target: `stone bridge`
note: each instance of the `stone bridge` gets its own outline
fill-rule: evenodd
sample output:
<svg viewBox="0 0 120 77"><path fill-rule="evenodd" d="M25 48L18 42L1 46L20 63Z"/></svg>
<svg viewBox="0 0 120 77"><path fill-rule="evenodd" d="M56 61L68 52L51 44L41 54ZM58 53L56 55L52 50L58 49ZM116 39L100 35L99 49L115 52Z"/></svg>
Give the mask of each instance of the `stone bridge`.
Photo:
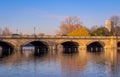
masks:
<svg viewBox="0 0 120 77"><path fill-rule="evenodd" d="M120 46L120 37L116 36L118 37L114 36L0 36L0 46L3 47L7 47L5 46L12 48L13 50L17 50L17 51L21 50L22 47L28 44L32 44L36 46L44 46L48 47L49 50L59 49L60 47L64 47L63 48L70 45L71 46L76 46L76 48L82 50L86 49L91 45L100 46L104 48L104 49L111 48L117 48L117 46Z"/></svg>

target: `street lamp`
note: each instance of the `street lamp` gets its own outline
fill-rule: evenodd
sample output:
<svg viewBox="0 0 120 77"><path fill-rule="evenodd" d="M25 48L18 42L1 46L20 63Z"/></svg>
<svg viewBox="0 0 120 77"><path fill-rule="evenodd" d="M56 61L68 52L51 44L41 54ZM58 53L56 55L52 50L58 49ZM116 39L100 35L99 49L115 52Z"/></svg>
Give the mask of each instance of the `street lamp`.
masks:
<svg viewBox="0 0 120 77"><path fill-rule="evenodd" d="M34 26L34 34L35 36L35 32L36 28Z"/></svg>
<svg viewBox="0 0 120 77"><path fill-rule="evenodd" d="M16 34L18 34L18 29L16 29Z"/></svg>

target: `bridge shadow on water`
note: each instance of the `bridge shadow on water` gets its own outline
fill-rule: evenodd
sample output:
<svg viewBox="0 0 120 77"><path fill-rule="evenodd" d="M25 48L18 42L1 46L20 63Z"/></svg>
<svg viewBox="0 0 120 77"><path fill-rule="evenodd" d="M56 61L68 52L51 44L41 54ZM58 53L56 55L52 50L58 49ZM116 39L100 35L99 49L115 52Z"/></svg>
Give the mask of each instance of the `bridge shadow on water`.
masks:
<svg viewBox="0 0 120 77"><path fill-rule="evenodd" d="M68 54L78 53L78 51L77 47L65 47L63 51L63 53Z"/></svg>
<svg viewBox="0 0 120 77"><path fill-rule="evenodd" d="M25 49L21 51L22 53L22 55L31 56L38 56L39 57L48 53L48 51L47 50L37 49Z"/></svg>
<svg viewBox="0 0 120 77"><path fill-rule="evenodd" d="M46 48L42 47L43 48L39 47L34 48L36 47L29 47L27 48L23 48L21 52L20 50L21 53L16 53L19 54L26 56L31 56L40 57L44 55L49 54L51 53L52 55L52 51L50 51L45 47ZM17 54L15 53L19 51L13 51L15 50L8 48L4 48L6 49L0 50L0 57L2 58L13 55L13 54ZM76 47L68 47L64 48L65 49L61 52L64 54L77 54L80 53L78 52L82 50L78 50ZM88 51L86 52L98 53L99 52L103 52L103 49L101 48L91 48L86 50ZM53 51L53 53L55 53L59 54L59 51Z"/></svg>
<svg viewBox="0 0 120 77"><path fill-rule="evenodd" d="M13 50L14 52L14 47L9 43L1 41L0 42L0 57L5 57L10 55L14 53Z"/></svg>
<svg viewBox="0 0 120 77"><path fill-rule="evenodd" d="M31 47L24 48L20 51L17 51L12 48L6 47L4 48L0 48L0 58L8 57L14 55L14 54L18 54L28 56L35 56L39 57L44 55L48 53L49 53L47 48L46 47L44 48L45 47L39 48L41 47L37 48L39 47L35 48Z"/></svg>
<svg viewBox="0 0 120 77"><path fill-rule="evenodd" d="M13 54L14 52L13 48L7 47L3 47L1 48L0 49L0 56L1 58L6 57Z"/></svg>
<svg viewBox="0 0 120 77"><path fill-rule="evenodd" d="M73 53L77 53L78 51L78 45L79 47L78 43L71 41L66 41L68 42L64 42L62 43L63 49L63 53L69 53L67 54Z"/></svg>
<svg viewBox="0 0 120 77"><path fill-rule="evenodd" d="M100 52L104 51L104 49L103 45L102 45L98 42L94 42L88 45L87 46L87 51L90 52Z"/></svg>
<svg viewBox="0 0 120 77"><path fill-rule="evenodd" d="M47 44L45 42L37 41L33 41L27 44L22 46L22 53L27 53L28 55L28 53L33 55L36 56L40 56L44 54L48 53L49 48ZM27 50L27 51L26 52L26 50ZM29 52L29 50L30 50L30 51Z"/></svg>
<svg viewBox="0 0 120 77"><path fill-rule="evenodd" d="M105 50L103 48L95 47L96 48L92 47L90 48L89 49L88 47L87 52L98 53L99 52L103 52Z"/></svg>

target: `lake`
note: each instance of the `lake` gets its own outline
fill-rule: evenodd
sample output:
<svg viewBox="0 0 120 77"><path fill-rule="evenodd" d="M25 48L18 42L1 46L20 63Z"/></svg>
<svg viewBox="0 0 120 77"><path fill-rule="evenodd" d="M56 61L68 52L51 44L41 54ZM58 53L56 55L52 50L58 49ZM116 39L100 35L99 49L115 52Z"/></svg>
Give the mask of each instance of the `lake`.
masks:
<svg viewBox="0 0 120 77"><path fill-rule="evenodd" d="M27 50L22 54L14 54L1 58L0 59L0 77L120 77L120 52L115 50L116 49L107 49L102 52L88 52L84 50L80 50L79 53L74 53L70 54L64 53L58 51L54 51L42 54L38 56L34 56L33 53L35 51L27 51Z"/></svg>

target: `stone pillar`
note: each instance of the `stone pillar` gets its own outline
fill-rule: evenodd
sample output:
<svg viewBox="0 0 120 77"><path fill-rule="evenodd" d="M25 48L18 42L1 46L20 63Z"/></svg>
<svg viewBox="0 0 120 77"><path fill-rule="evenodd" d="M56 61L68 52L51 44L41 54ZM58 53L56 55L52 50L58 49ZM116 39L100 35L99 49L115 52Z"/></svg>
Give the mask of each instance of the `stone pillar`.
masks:
<svg viewBox="0 0 120 77"><path fill-rule="evenodd" d="M53 45L52 46L51 53L53 54L57 52L58 48L57 50L57 45L55 44Z"/></svg>
<svg viewBox="0 0 120 77"><path fill-rule="evenodd" d="M86 50L87 48L87 46L85 45L81 45L80 47L79 45L79 50Z"/></svg>
<svg viewBox="0 0 120 77"><path fill-rule="evenodd" d="M117 38L115 36L111 36L110 42L111 48L116 49L117 47Z"/></svg>
<svg viewBox="0 0 120 77"><path fill-rule="evenodd" d="M57 50L57 45L55 45L57 44L53 45L53 50Z"/></svg>
<svg viewBox="0 0 120 77"><path fill-rule="evenodd" d="M0 58L2 55L2 48L0 48Z"/></svg>
<svg viewBox="0 0 120 77"><path fill-rule="evenodd" d="M84 52L82 51L86 52L87 48L87 46L85 45L80 45L78 48L79 52Z"/></svg>
<svg viewBox="0 0 120 77"><path fill-rule="evenodd" d="M57 47L57 52L59 53L63 52L63 48L64 49L62 45L60 44L58 44Z"/></svg>
<svg viewBox="0 0 120 77"><path fill-rule="evenodd" d="M54 46L50 45L48 47L48 52L52 53L51 52L53 51L53 47Z"/></svg>
<svg viewBox="0 0 120 77"><path fill-rule="evenodd" d="M17 53L21 54L22 50L22 47L20 46L16 46L14 49L15 53Z"/></svg>

